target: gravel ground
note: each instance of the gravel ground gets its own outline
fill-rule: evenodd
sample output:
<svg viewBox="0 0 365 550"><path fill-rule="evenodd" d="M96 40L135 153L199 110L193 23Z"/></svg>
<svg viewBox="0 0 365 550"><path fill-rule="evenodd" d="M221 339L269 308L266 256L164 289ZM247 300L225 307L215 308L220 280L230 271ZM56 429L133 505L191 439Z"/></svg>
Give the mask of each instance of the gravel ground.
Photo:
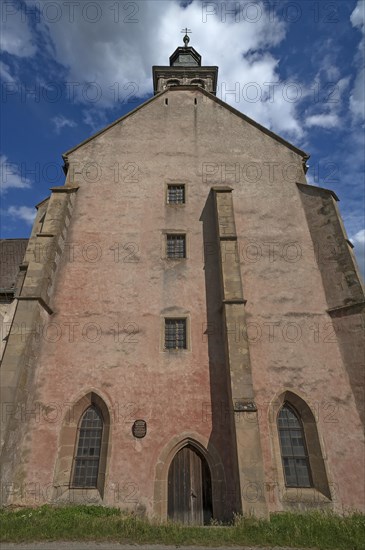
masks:
<svg viewBox="0 0 365 550"><path fill-rule="evenodd" d="M88 543L56 541L58 542L48 542L18 544L10 543L0 543L0 549L3 550L174 550L178 549L183 550L212 550L213 547L215 550L301 550L287 547L281 547L277 546L273 547L234 546L226 547L214 547L191 546L184 546L148 545L139 545L135 544L129 545L125 545L117 543L98 543L86 542Z"/></svg>

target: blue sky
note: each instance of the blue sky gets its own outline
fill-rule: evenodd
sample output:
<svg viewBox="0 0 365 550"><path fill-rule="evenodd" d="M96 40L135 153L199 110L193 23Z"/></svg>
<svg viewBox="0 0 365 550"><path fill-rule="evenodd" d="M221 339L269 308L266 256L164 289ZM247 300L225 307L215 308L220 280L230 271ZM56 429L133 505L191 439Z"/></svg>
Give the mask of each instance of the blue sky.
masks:
<svg viewBox="0 0 365 550"><path fill-rule="evenodd" d="M218 96L310 154L308 182L334 190L340 199L340 209L361 268L365 273L364 169L364 0L321 1L303 0L219 2L179 1L39 0L4 0L1 5L1 175L1 238L29 237L35 205L49 195L49 187L64 184L62 153L152 96L151 65L167 65L169 56L181 41L180 30L187 25L192 31L191 44L202 54L203 64L219 66Z"/></svg>

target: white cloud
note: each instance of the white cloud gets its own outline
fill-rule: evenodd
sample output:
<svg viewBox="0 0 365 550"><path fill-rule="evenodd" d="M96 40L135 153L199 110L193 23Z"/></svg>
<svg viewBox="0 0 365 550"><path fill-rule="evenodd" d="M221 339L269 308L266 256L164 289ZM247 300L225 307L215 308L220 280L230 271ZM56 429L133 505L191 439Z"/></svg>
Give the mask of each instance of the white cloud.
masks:
<svg viewBox="0 0 365 550"><path fill-rule="evenodd" d="M335 108L341 104L342 99L344 99L344 98L350 83L350 76L347 76L337 81L334 92L333 97L334 101L332 104Z"/></svg>
<svg viewBox="0 0 365 550"><path fill-rule="evenodd" d="M192 31L190 44L202 55L203 65L218 65L221 88L237 89L237 97L233 94L223 94L222 98L239 110L277 132L299 137L303 134L296 112L298 102L289 100L282 83L270 99L268 83L279 82L278 69L279 60L269 53L269 48L280 43L285 37L286 25L266 12L263 4L246 1L240 2L241 13L244 5L251 5L249 16L237 22L229 15L222 21L223 4L217 3L217 16L204 16L204 4L196 0L184 9L177 0L172 1L134 2L127 5L114 2L99 2L100 17L96 23L89 20L99 15L86 5L91 4L86 0L80 0L74 7L74 23L69 23L69 10L63 10L60 20L48 25L43 21L41 26L51 55L68 70L68 81L78 83L75 87L78 101L99 109L115 106L117 94L120 101L126 100L131 92L138 97L144 97L152 92L152 65L169 65L169 57L177 46L182 44L181 28L185 27L187 20ZM254 93L254 85L248 91L246 83L254 83L259 94L258 101L252 101L248 92ZM99 99L93 104L89 98L94 95ZM86 83L94 83L89 89ZM257 16L252 12L254 6ZM248 17L256 21L251 23Z"/></svg>
<svg viewBox="0 0 365 550"><path fill-rule="evenodd" d="M365 279L365 229L362 229L355 234L350 240L354 245L354 249L359 266L361 272L364 279Z"/></svg>
<svg viewBox="0 0 365 550"><path fill-rule="evenodd" d="M326 64L321 63L321 69L317 74L314 80L317 84L313 95L315 99L314 103L307 108L305 115L305 126L308 128L315 126L326 128L340 128L346 118L347 112L344 110L346 106L346 101L348 97L348 89L350 82L350 76L345 77L331 81L323 80L322 72L328 76L328 67L324 68ZM337 77L339 76L339 71L336 71Z"/></svg>
<svg viewBox="0 0 365 550"><path fill-rule="evenodd" d="M31 187L31 183L29 179L22 176L21 171L18 165L14 163L9 162L6 155L0 155L0 190L1 194L10 188L27 188Z"/></svg>
<svg viewBox="0 0 365 550"><path fill-rule="evenodd" d="M8 214L14 218L22 220L31 225L33 222L36 215L36 211L34 207L33 208L25 206L10 206L7 211Z"/></svg>
<svg viewBox="0 0 365 550"><path fill-rule="evenodd" d="M53 117L52 120L55 126L55 130L58 135L62 129L66 127L68 127L73 128L77 126L76 122L70 119L68 119L62 115L58 115L60 116Z"/></svg>
<svg viewBox="0 0 365 550"><path fill-rule="evenodd" d="M365 82L365 69L361 68L358 72L355 81L350 97L350 108L355 120L361 121L365 119Z"/></svg>
<svg viewBox="0 0 365 550"><path fill-rule="evenodd" d="M16 4L8 1L7 5L3 5L2 17L0 19L0 37L1 49L5 52L20 57L29 57L33 56L37 49L34 43L33 36L28 24L28 20L21 11L20 6L16 6Z"/></svg>
<svg viewBox="0 0 365 550"><path fill-rule="evenodd" d="M350 17L351 22L354 27L363 27L365 23L365 0L358 0L358 2Z"/></svg>
<svg viewBox="0 0 365 550"><path fill-rule="evenodd" d="M350 17L351 22L354 28L358 28L362 33L362 38L359 44L359 50L358 55L355 61L358 67L358 70L350 97L350 108L355 122L360 122L365 120L365 109L364 105L365 101L364 83L365 79L365 73L363 64L364 62L365 34L365 0L358 0L358 2Z"/></svg>
<svg viewBox="0 0 365 550"><path fill-rule="evenodd" d="M355 242L360 244L363 246L365 246L365 229L363 229L359 231L352 237L353 244L355 244Z"/></svg>
<svg viewBox="0 0 365 550"><path fill-rule="evenodd" d="M320 81L321 77L325 79L326 82L333 82L338 80L340 76L340 70L337 64L336 59L336 48L334 42L330 39L326 39L322 44L322 48L321 57L316 60L316 66L318 66L318 71L316 76L313 82ZM326 53L322 50L325 49Z"/></svg>
<svg viewBox="0 0 365 550"><path fill-rule="evenodd" d="M335 114L320 114L314 115L308 117L305 122L307 127L319 126L320 127L329 129L330 128L335 128L339 126L340 122L338 116Z"/></svg>
<svg viewBox="0 0 365 550"><path fill-rule="evenodd" d="M4 62L0 61L0 75L3 79L6 82L10 83L14 83L16 81L10 73L10 67L6 64Z"/></svg>
<svg viewBox="0 0 365 550"><path fill-rule="evenodd" d="M98 131L107 125L107 118L105 115L105 111L95 108L91 108L89 109L84 109L82 112L83 118L83 122L89 126L90 126L93 132L97 132Z"/></svg>

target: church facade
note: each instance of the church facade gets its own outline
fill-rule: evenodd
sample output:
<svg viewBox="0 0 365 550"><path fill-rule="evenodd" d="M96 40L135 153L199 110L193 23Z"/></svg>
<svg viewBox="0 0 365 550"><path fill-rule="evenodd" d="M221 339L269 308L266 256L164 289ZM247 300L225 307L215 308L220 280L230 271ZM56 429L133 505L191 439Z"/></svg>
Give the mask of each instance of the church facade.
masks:
<svg viewBox="0 0 365 550"><path fill-rule="evenodd" d="M307 154L218 99L215 94L218 68L201 66L201 56L186 43L174 52L167 67L153 67L155 97L64 154L66 180L39 204L31 235L16 280L12 299L2 305L2 500L4 505L91 503L115 506L152 517L197 523L231 519L235 512L267 517L270 512L324 508L340 513L364 509L364 287L339 213L333 191L306 184Z"/></svg>

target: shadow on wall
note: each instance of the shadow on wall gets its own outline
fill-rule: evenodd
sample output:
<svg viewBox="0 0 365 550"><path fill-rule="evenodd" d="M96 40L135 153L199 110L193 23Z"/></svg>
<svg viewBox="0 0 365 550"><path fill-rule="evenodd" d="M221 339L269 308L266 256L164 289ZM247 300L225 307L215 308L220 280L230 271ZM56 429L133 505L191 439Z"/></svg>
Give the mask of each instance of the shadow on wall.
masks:
<svg viewBox="0 0 365 550"><path fill-rule="evenodd" d="M207 321L203 331L202 338L206 338L208 343L211 400L211 404L203 404L202 411L203 421L212 421L212 430L208 447L208 453L210 445L219 452L222 463L220 470L224 473L225 479L219 480L221 495L213 494L213 509L218 520L232 520L233 513L241 513L239 496L240 488L238 471L237 452L233 423L232 400L231 396L224 335L224 328L222 312L221 274L218 237L213 192L211 191L208 196L200 220L203 224L204 262L206 295Z"/></svg>

